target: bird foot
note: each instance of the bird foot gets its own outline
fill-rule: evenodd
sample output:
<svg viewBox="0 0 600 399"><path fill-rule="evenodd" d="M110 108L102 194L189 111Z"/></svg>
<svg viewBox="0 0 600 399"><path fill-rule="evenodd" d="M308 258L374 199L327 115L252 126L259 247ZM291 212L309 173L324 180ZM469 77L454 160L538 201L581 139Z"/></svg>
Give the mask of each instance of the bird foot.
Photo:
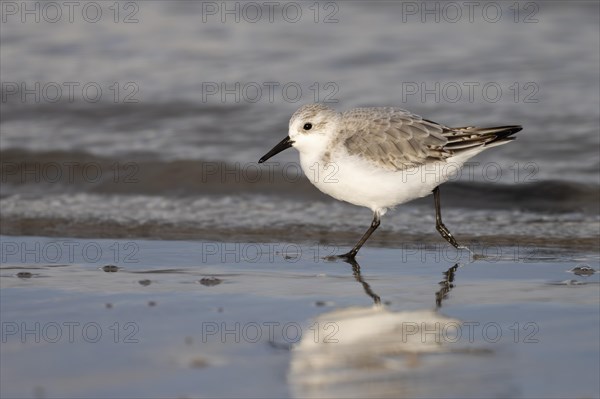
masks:
<svg viewBox="0 0 600 399"><path fill-rule="evenodd" d="M328 261L335 261L341 259L347 262L355 262L355 254L351 252L349 252L344 254L338 255L333 255L325 257L324 259Z"/></svg>
<svg viewBox="0 0 600 399"><path fill-rule="evenodd" d="M349 252L344 254L338 255L335 257L347 260L355 260L356 253Z"/></svg>

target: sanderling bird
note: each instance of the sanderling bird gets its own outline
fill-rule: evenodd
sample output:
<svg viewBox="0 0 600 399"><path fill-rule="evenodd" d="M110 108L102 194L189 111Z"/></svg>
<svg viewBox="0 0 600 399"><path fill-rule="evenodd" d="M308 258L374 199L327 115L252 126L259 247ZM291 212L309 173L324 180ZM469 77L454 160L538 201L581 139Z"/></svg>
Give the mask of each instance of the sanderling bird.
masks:
<svg viewBox="0 0 600 399"><path fill-rule="evenodd" d="M451 128L423 118L403 109L390 107L374 108L358 108L339 113L322 104L311 104L303 106L294 113L289 122L289 134L257 162L262 163L282 151L293 146L299 151L301 167L306 175L315 177L309 180L321 191L337 199L373 210L373 220L367 231L349 252L338 256L347 259L354 259L359 250L380 224L380 220L389 208L433 193L436 215L436 229L446 241L458 249L467 248L459 244L442 221L440 206L440 194L439 185L451 178L468 159L489 148L504 144L514 139L513 135L523 129L517 125L484 128L471 126Z"/></svg>

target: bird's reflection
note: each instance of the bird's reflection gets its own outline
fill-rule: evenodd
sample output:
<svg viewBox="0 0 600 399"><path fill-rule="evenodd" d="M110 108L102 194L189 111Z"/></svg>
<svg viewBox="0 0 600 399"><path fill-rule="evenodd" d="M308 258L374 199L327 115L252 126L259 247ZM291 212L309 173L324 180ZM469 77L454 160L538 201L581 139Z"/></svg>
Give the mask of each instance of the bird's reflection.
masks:
<svg viewBox="0 0 600 399"><path fill-rule="evenodd" d="M482 376L474 377L471 383L457 385L453 382L479 368L476 362L488 362L487 355L492 352L484 348L473 348L472 343L466 343L447 333L452 328L461 328L462 321L444 315L440 308L454 286L457 270L462 265L458 263L445 270L443 279L437 286L434 279L424 296L429 297L433 292L435 299L435 307L426 305L420 309L400 310L394 309L403 306L353 306L334 309L320 314L310 322L319 329L317 335L307 334L293 347L288 376L293 396L307 398L338 397L437 397L448 396L448 385L455 388L457 397L474 397L472 391L481 392L481 385L477 385ZM355 279L376 305L382 301L362 276L360 266L356 260L343 260L350 265ZM424 383L431 375L444 376L444 380L436 384ZM483 390L502 390L506 387L491 379L491 384ZM335 328L335 336L331 335L331 328Z"/></svg>
<svg viewBox="0 0 600 399"><path fill-rule="evenodd" d="M361 269L359 263L354 259L346 259L345 262L351 265L353 273L354 279L362 285L365 292L368 296L372 298L375 304L379 305L381 302L379 295L375 294L368 283L364 280L361 274Z"/></svg>
<svg viewBox="0 0 600 399"><path fill-rule="evenodd" d="M453 266L443 273L444 275L444 280L439 282L439 284L441 287L435 294L436 309L441 308L443 300L447 298L448 294L454 287L454 282L455 274L459 266L458 263Z"/></svg>
<svg viewBox="0 0 600 399"><path fill-rule="evenodd" d="M456 263L443 273L444 279L439 282L440 288L439 290L435 292L435 299L436 309L441 308L443 302L447 297L449 293L454 287L454 280L456 272L460 264ZM381 302L380 296L373 291L369 283L366 282L361 274L361 268L358 262L354 259L343 259L344 262L351 265L354 279L361 284L366 294L373 300L375 304L379 305Z"/></svg>
<svg viewBox="0 0 600 399"><path fill-rule="evenodd" d="M340 307L320 314L310 323L318 329L316 334L306 334L292 349L288 378L293 396L305 398L340 397L377 397L385 398L442 397L447 387L458 378L464 378L465 370L469 369L478 352L457 342L455 338L446 334L447 327L460 328L461 321L444 315L438 308L451 289L458 263L451 267L444 273L445 277L440 287L433 288L435 281L431 283L431 291L426 296L435 292L437 309L429 305L421 309L397 310L395 306L379 306L381 300L362 276L360 266L356 260L344 260L351 266L354 278L376 305ZM423 383L431 375L444 375L444 383L435 384ZM467 394L472 384L462 384L459 388L466 387ZM456 363L462 366L456 370ZM447 370L449 364L454 366Z"/></svg>

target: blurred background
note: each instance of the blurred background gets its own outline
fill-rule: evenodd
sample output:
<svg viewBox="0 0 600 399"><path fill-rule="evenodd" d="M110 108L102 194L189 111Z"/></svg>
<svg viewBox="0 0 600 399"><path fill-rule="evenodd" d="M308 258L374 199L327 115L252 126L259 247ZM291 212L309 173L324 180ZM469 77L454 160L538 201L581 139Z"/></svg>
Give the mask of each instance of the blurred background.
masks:
<svg viewBox="0 0 600 399"><path fill-rule="evenodd" d="M598 311L600 203L600 4L596 1L351 1L294 2L96 1L0 1L0 235L1 397L512 397L598 397ZM436 231L433 198L425 198L390 211L358 257L362 267L322 259L353 245L371 221L371 212L324 196L301 173L296 150L288 150L259 166L258 159L287 134L289 117L300 105L319 101L341 111L360 106L397 106L448 126L524 125L517 141L479 155L441 189L444 223L482 259L449 248ZM460 342L405 341L398 333L409 322L425 330L466 322L477 327L474 341L464 329ZM340 344L327 345L313 336L329 337L332 322ZM289 340L283 328L289 324L305 333ZM277 326L273 338L266 326ZM75 327L73 340L66 325ZM256 325L263 335L255 340Z"/></svg>
<svg viewBox="0 0 600 399"><path fill-rule="evenodd" d="M515 220L539 221L539 211L554 215L543 223L560 223L562 230L545 229L547 234L588 237L597 233L599 172L599 46L597 2L483 2L471 5L454 2L329 2L309 3L169 2L76 3L78 4L2 2L2 104L1 119L2 190L0 204L3 216L2 232L7 234L180 236L263 235L255 220L273 219L271 227L286 231L295 226L314 231L362 226L370 220L369 212L354 220L357 208L327 199L302 178L296 151L287 151L260 168L255 161L286 134L289 117L302 104L322 101L341 111L358 106L398 106L448 126L523 124L518 142L480 155L471 167L444 190L449 220L463 218L465 208L476 221L465 229L475 234L532 234L525 226L511 227ZM434 233L430 227L420 227L431 206L429 199L408 206L387 228L396 233ZM498 210L483 228L480 221L490 217L489 209ZM421 213L419 203L428 207Z"/></svg>

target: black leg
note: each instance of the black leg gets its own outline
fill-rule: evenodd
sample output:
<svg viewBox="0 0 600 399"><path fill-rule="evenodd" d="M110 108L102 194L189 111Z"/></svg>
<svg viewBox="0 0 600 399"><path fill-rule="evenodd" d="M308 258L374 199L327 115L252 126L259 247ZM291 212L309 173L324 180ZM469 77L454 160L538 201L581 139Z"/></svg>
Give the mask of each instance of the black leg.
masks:
<svg viewBox="0 0 600 399"><path fill-rule="evenodd" d="M372 222L369 228L362 237L356 245L354 246L352 250L345 254L338 256L346 259L354 259L359 250L377 228L380 224L380 219L379 214L375 211Z"/></svg>
<svg viewBox="0 0 600 399"><path fill-rule="evenodd" d="M447 228L442 221L441 212L439 187L436 187L433 191L434 199L435 203L436 217L436 229L446 241L458 249L465 248L465 247L458 244L458 243Z"/></svg>

